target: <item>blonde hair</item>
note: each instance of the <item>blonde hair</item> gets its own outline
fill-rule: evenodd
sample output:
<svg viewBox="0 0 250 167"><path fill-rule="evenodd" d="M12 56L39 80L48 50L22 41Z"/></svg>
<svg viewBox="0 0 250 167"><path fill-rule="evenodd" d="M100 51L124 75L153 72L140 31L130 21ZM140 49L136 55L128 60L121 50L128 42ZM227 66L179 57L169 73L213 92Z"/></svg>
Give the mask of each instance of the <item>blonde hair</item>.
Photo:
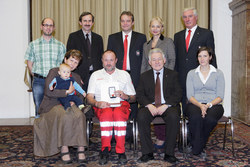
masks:
<svg viewBox="0 0 250 167"><path fill-rule="evenodd" d="M150 27L153 21L158 21L162 26L163 27L164 27L164 23L162 19L161 18L157 16L157 17L152 18L150 21L149 27Z"/></svg>
<svg viewBox="0 0 250 167"><path fill-rule="evenodd" d="M59 66L59 70L61 70L65 68L69 69L70 71L71 67L67 64L65 63L63 63Z"/></svg>

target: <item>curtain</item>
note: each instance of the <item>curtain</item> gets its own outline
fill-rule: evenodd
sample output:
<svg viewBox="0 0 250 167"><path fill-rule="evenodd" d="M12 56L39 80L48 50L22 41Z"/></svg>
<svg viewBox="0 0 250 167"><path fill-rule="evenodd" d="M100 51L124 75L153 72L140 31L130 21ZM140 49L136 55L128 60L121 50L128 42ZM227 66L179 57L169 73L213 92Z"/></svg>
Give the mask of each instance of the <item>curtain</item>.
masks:
<svg viewBox="0 0 250 167"><path fill-rule="evenodd" d="M122 11L127 10L131 11L134 15L135 19L134 30L146 34L147 38L150 39L149 26L149 22L153 17L158 16L162 18L164 22L164 36L167 36L173 39L175 33L183 29L184 29L183 23L181 18L183 9L189 7L195 7L198 12L198 25L205 28L208 28L209 12L209 0L31 0L31 22L32 40L39 38L41 35L41 31L40 27L42 19L46 17L50 17L54 19L55 23L55 30L54 37L66 45L70 33L78 30L81 28L78 22L80 14L84 11L90 11L95 17L95 23L93 27L93 31L101 35L104 41L104 50L107 46L108 35L120 31L120 22L119 18Z"/></svg>

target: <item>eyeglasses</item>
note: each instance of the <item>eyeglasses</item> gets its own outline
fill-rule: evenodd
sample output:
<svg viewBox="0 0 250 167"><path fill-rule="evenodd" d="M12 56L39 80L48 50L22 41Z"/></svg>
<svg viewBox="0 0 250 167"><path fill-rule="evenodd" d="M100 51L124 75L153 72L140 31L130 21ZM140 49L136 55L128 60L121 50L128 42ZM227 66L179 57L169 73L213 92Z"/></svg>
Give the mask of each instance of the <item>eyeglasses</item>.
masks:
<svg viewBox="0 0 250 167"><path fill-rule="evenodd" d="M47 28L47 27L51 28L55 25L50 24L52 25L47 24L43 24L43 26Z"/></svg>

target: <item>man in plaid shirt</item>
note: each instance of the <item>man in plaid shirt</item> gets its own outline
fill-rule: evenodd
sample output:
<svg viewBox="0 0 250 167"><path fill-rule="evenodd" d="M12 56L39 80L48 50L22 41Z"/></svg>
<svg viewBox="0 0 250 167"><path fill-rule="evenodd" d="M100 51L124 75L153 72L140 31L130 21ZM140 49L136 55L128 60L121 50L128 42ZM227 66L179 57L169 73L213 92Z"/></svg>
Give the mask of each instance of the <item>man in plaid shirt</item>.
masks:
<svg viewBox="0 0 250 167"><path fill-rule="evenodd" d="M55 29L54 20L50 18L44 18L42 21L41 27L42 33L43 33L41 37L31 42L28 47L26 51L25 58L26 61L27 59L27 65L30 73L33 77L32 89L33 91L33 97L35 105L36 117L39 117L38 110L43 98L44 94L44 86L46 77L50 69L57 67L61 64L64 57L64 55L66 51L64 44L57 40L52 36L52 34Z"/></svg>

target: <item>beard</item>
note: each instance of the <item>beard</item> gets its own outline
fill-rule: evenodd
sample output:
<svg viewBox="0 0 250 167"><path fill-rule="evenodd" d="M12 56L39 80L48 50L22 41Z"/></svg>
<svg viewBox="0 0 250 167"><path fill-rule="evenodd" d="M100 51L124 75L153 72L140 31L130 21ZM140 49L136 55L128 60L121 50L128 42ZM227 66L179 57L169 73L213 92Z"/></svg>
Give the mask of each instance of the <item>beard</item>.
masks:
<svg viewBox="0 0 250 167"><path fill-rule="evenodd" d="M52 33L44 33L46 32L42 33L46 36L52 36Z"/></svg>
<svg viewBox="0 0 250 167"><path fill-rule="evenodd" d="M104 68L106 72L110 72L114 70L116 68L111 66L112 65L108 65L105 67ZM107 68L110 67L112 68Z"/></svg>

